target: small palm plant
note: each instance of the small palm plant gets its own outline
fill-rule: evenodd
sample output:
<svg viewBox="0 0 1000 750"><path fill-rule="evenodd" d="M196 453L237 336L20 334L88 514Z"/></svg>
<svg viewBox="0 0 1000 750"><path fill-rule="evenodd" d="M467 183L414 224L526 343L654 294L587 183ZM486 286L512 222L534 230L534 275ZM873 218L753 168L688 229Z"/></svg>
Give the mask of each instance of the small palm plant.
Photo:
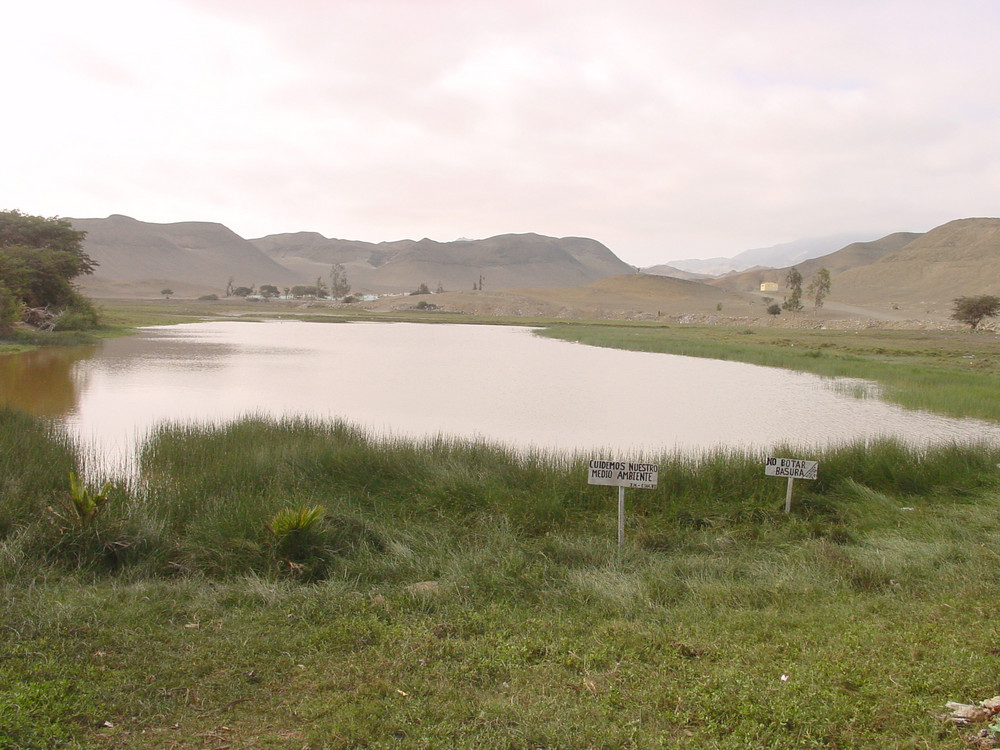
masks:
<svg viewBox="0 0 1000 750"><path fill-rule="evenodd" d="M108 493L111 487L111 483L105 483L99 492L93 492L78 478L74 472L69 472L69 480L70 488L68 499L59 499L59 503L65 512L65 514L53 511L60 519L76 527L83 528L90 526L102 508L109 500Z"/></svg>
<svg viewBox="0 0 1000 750"><path fill-rule="evenodd" d="M322 523L326 512L324 507L316 505L311 507L287 508L278 511L265 526L272 536L272 549L280 564L287 567L292 573L304 578L313 578L320 577L326 565L328 554L325 543L325 537Z"/></svg>

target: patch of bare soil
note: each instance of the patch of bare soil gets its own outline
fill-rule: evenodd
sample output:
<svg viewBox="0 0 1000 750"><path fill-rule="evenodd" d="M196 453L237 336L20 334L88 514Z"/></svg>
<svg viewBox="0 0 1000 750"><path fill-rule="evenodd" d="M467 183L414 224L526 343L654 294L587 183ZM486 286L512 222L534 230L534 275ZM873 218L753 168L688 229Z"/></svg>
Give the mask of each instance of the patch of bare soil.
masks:
<svg viewBox="0 0 1000 750"><path fill-rule="evenodd" d="M514 318L598 319L630 321L658 321L667 323L787 328L806 328L848 330L879 329L961 330L964 326L942 315L911 317L904 311L874 309L828 301L822 308L807 307L802 312L768 315L761 295L724 293L699 297L601 290L596 294L592 287L470 292L447 292L429 295L386 296L363 306L373 311L394 312L414 311L459 313L485 317ZM1000 323L983 322L982 330L1000 331Z"/></svg>

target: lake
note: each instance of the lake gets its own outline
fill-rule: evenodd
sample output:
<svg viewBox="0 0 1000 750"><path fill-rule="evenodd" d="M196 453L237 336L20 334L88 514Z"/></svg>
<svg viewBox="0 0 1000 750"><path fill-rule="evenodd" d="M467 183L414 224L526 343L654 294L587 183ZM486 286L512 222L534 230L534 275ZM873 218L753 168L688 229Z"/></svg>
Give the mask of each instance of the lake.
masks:
<svg viewBox="0 0 1000 750"><path fill-rule="evenodd" d="M869 383L826 379L811 375L732 362L589 347L540 337L523 327L404 323L315 323L292 321L246 322L222 321L140 329L135 336L67 350L50 349L0 358L0 401L59 420L109 470L126 470L136 445L152 426L164 422L224 422L246 414L342 418L380 435L418 437L441 435L485 439L521 447L620 456L654 455L666 451L698 452L723 447L764 449L779 443L818 447L892 435L915 445L976 440L1000 441L1000 425L904 410L876 399L848 395L858 389L872 391Z"/></svg>

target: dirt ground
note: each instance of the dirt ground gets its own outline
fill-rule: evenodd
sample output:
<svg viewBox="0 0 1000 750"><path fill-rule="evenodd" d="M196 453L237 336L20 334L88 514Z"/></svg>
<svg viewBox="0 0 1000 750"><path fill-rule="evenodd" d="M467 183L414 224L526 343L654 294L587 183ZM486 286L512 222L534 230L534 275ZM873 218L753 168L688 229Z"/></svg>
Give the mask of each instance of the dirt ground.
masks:
<svg viewBox="0 0 1000 750"><path fill-rule="evenodd" d="M346 304L322 300L287 302L299 309L314 309L327 307L361 309L372 312L418 313L425 314L447 313L503 318L592 319L763 327L853 329L873 328L959 330L964 326L949 318L950 311L945 301L904 308L888 303L879 307L862 307L838 301L834 293L819 309L806 302L802 311L769 316L766 311L768 304L782 300L759 293L732 293L711 286L667 278L637 275L611 278L582 287L556 287L518 290L450 291L427 295L395 294ZM220 294L218 290L154 279L139 282L82 285L84 293L98 300L164 300L163 290L170 288L174 300L195 300L206 294ZM980 324L983 330L1000 331L1000 322L993 320Z"/></svg>

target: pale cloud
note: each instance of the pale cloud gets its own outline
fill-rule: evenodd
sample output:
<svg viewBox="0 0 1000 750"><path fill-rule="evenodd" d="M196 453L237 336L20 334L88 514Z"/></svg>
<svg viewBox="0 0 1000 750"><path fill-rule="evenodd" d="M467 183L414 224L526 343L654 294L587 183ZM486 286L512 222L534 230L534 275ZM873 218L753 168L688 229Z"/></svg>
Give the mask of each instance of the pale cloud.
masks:
<svg viewBox="0 0 1000 750"><path fill-rule="evenodd" d="M0 204L36 213L77 216L125 213L147 221L217 220L245 236L300 230L375 241L427 236L442 240L522 231L595 237L632 264L645 265L681 257L734 254L746 248L849 230L917 232L965 215L995 215L1000 184L999 107L994 94L1000 70L995 44L1000 18L992 0L888 2L682 2L567 0L313 0L149 0L145 2L43 0L12 11L19 34L0 54L5 69L22 70L12 94L27 105L0 127L13 148L9 167L0 174Z"/></svg>

